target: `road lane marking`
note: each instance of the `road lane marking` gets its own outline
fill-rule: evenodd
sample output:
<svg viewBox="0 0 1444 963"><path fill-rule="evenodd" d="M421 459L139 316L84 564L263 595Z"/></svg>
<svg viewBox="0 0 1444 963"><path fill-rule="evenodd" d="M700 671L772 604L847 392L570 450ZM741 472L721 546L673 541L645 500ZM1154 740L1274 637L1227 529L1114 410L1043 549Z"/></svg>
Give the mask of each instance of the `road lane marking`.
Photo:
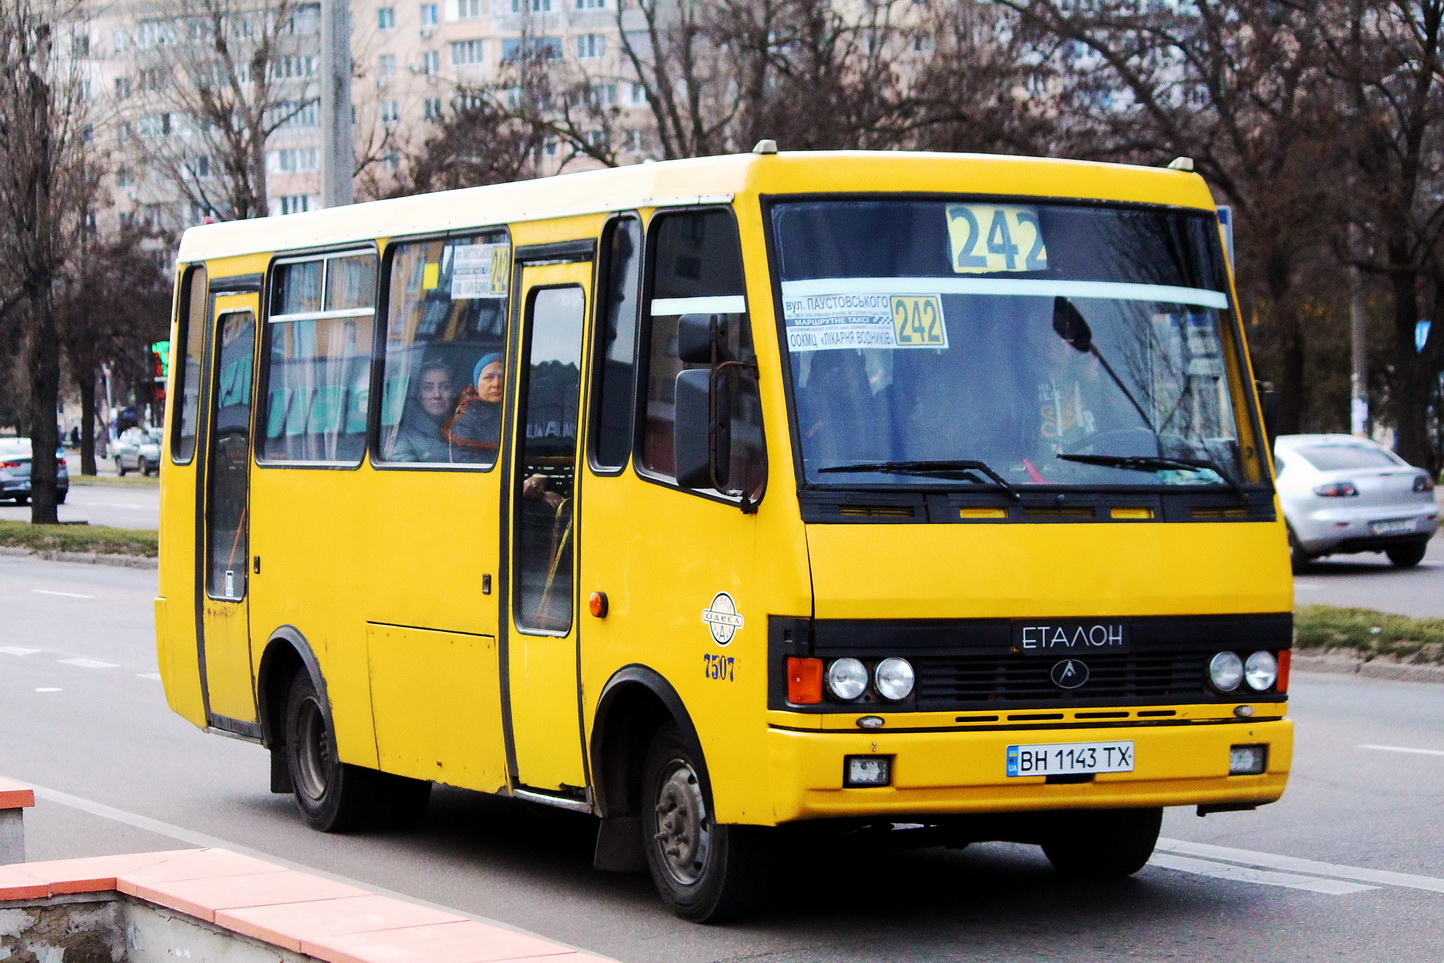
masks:
<svg viewBox="0 0 1444 963"><path fill-rule="evenodd" d="M151 681L159 682L163 681L161 675L158 673L146 673L142 674L138 673L136 677Z"/></svg>
<svg viewBox="0 0 1444 963"><path fill-rule="evenodd" d="M102 661L78 657L67 659L59 660L61 664L70 665L83 668L95 669L110 668L115 668L119 665Z"/></svg>
<svg viewBox="0 0 1444 963"><path fill-rule="evenodd" d="M1149 865L1220 879L1292 888L1333 895L1345 895L1375 889L1379 887L1330 879L1264 870L1164 853L1156 853L1149 861Z"/></svg>
<svg viewBox="0 0 1444 963"><path fill-rule="evenodd" d="M1434 892L1444 893L1444 879L1418 875L1348 866L1301 858L1170 839L1160 839L1156 849L1165 853L1199 857L1299 873L1308 873L1373 884L1397 886Z"/></svg>
<svg viewBox="0 0 1444 963"><path fill-rule="evenodd" d="M40 589L31 589L33 593L55 596L84 599L93 599L96 597L91 595Z"/></svg>
<svg viewBox="0 0 1444 963"><path fill-rule="evenodd" d="M34 689L38 693L49 693L62 691L62 689L57 687L43 687Z"/></svg>
<svg viewBox="0 0 1444 963"><path fill-rule="evenodd" d="M1444 751L1416 748L1366 744L1358 747L1364 749L1414 754L1419 754L1444 757Z"/></svg>
<svg viewBox="0 0 1444 963"><path fill-rule="evenodd" d="M15 646L0 646L0 654L20 656L25 656L37 653L42 650Z"/></svg>

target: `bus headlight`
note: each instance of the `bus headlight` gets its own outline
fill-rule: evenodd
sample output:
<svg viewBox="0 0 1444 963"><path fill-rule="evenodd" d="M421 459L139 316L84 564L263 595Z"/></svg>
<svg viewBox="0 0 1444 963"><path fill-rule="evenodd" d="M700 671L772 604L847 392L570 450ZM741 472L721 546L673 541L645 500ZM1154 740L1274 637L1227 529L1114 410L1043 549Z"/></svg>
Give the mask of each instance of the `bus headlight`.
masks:
<svg viewBox="0 0 1444 963"><path fill-rule="evenodd" d="M868 681L868 672L863 663L854 658L842 658L834 661L829 665L826 676L827 685L830 693L839 700L850 701L862 695L866 689Z"/></svg>
<svg viewBox="0 0 1444 963"><path fill-rule="evenodd" d="M878 693L888 700L897 701L905 699L912 693L915 683L915 671L907 660L897 657L889 657L879 662L874 671L874 683Z"/></svg>
<svg viewBox="0 0 1444 963"><path fill-rule="evenodd" d="M1269 689L1277 679L1278 673L1278 667L1276 659L1270 652L1261 650L1251 654L1244 663L1244 680L1251 689L1261 692Z"/></svg>
<svg viewBox="0 0 1444 963"><path fill-rule="evenodd" d="M1213 656L1209 663L1208 669L1210 682L1220 692L1230 692L1238 688L1243 679L1244 673L1243 662L1236 653L1229 651L1222 651Z"/></svg>

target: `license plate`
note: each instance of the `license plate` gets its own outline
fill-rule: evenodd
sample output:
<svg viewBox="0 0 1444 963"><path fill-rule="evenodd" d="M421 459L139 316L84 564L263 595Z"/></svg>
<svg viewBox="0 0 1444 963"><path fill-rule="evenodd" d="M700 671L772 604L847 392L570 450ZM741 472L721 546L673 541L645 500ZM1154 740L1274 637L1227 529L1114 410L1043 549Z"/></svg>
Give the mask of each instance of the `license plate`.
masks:
<svg viewBox="0 0 1444 963"><path fill-rule="evenodd" d="M1414 519L1397 519L1372 522L1370 527L1372 534L1378 535L1401 534L1413 532L1415 527Z"/></svg>
<svg viewBox="0 0 1444 963"><path fill-rule="evenodd" d="M1090 773L1131 772L1134 768L1134 743L1130 741L1085 743L1020 745L1008 746L1006 752L1006 775L1012 777L1086 774Z"/></svg>

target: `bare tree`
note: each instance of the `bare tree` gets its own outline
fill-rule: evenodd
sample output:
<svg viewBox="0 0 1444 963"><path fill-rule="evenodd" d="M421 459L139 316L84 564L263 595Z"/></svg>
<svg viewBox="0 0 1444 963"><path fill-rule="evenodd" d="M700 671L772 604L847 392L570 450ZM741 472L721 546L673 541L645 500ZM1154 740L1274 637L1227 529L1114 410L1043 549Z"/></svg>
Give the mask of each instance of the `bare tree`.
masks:
<svg viewBox="0 0 1444 963"><path fill-rule="evenodd" d="M1337 134L1348 149L1350 217L1364 229L1367 250L1355 252L1366 271L1383 281L1389 293L1389 384L1400 455L1417 464L1438 464L1438 439L1430 437L1431 408L1444 362L1444 150L1444 0L1353 0L1330 8L1326 31L1331 71L1342 89L1346 112ZM1423 349L1416 349L1415 326L1421 320L1433 321Z"/></svg>
<svg viewBox="0 0 1444 963"><path fill-rule="evenodd" d="M56 523L57 465L52 455L59 443L56 415L60 384L60 325L55 309L56 287L86 225L84 214L95 183L83 156L84 120L73 38L86 29L77 4L62 6L43 0L0 0L0 337L18 333L30 394L29 428L32 445L32 523Z"/></svg>
<svg viewBox="0 0 1444 963"><path fill-rule="evenodd" d="M177 15L138 20L134 26L136 95L142 99L143 113L130 127L130 145L194 210L229 220L268 215L266 148L272 136L288 125L314 121L319 111L316 6L296 0L180 0Z"/></svg>
<svg viewBox="0 0 1444 963"><path fill-rule="evenodd" d="M1247 313L1267 321L1256 344L1259 369L1279 388L1279 431L1299 431L1306 400L1307 298L1315 292L1301 285L1301 276L1313 260L1329 255L1340 227L1338 104L1325 70L1322 0L1196 0L1176 10L1116 0L1077 5L1057 0L999 0L1019 13L1021 29L1034 32L1039 49L1058 64L1060 81L1067 86L1064 114L1087 129L1073 129L1073 149L1107 159L1157 164L1184 154L1236 210L1240 285ZM1336 311L1327 316L1332 324L1343 323Z"/></svg>
<svg viewBox="0 0 1444 963"><path fill-rule="evenodd" d="M167 259L172 240L143 227L130 226L107 238L87 237L57 298L57 310L63 320L63 349L72 378L78 390L82 410L80 455L82 474L95 475L96 387L103 365L134 385L151 375L144 366L148 345L166 337L171 289Z"/></svg>

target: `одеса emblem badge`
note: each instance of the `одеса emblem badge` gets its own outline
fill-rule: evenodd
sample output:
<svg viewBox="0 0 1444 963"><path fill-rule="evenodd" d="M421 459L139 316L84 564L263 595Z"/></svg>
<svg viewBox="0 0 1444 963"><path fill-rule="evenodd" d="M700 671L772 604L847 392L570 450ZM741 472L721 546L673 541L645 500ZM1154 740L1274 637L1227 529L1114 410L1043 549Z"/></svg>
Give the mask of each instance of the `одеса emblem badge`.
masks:
<svg viewBox="0 0 1444 963"><path fill-rule="evenodd" d="M731 596L725 592L719 592L714 596L709 607L703 610L702 619L707 625L714 641L722 647L728 645L737 631L743 627L744 619L737 612L737 608Z"/></svg>
<svg viewBox="0 0 1444 963"><path fill-rule="evenodd" d="M1082 661L1074 659L1067 659L1054 664L1050 672L1051 681L1060 688L1067 689L1075 689L1086 683L1089 677L1089 669Z"/></svg>

